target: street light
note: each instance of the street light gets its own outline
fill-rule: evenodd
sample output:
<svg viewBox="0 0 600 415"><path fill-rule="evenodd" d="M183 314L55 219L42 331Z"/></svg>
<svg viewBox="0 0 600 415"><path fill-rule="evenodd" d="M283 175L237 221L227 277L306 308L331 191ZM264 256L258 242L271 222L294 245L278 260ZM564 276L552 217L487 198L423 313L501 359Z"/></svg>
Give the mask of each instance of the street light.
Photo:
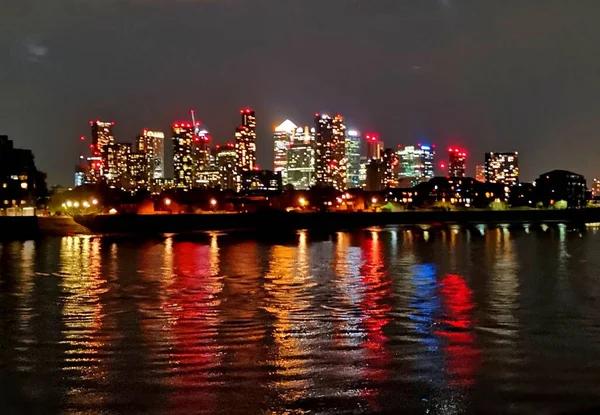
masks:
<svg viewBox="0 0 600 415"><path fill-rule="evenodd" d="M92 201L93 206L94 205L97 205L98 204L98 200L94 198Z"/></svg>
<svg viewBox="0 0 600 415"><path fill-rule="evenodd" d="M78 203L80 202L75 201L77 202L74 202L73 206L76 208L78 208L80 204Z"/></svg>
<svg viewBox="0 0 600 415"><path fill-rule="evenodd" d="M85 201L83 203L83 207L87 208L91 207L90 206L89 202Z"/></svg>
<svg viewBox="0 0 600 415"><path fill-rule="evenodd" d="M371 200L372 203L375 204L377 203L377 198L373 197Z"/></svg>
<svg viewBox="0 0 600 415"><path fill-rule="evenodd" d="M66 203L67 207L72 207L73 205L73 204L69 199Z"/></svg>
<svg viewBox="0 0 600 415"><path fill-rule="evenodd" d="M168 206L170 206L172 202L171 199L168 198L164 200L164 204Z"/></svg>
<svg viewBox="0 0 600 415"><path fill-rule="evenodd" d="M217 200L213 198L213 199L210 200L210 203L212 207L215 207L217 204Z"/></svg>
<svg viewBox="0 0 600 415"><path fill-rule="evenodd" d="M305 198L304 197L300 197L299 199L299 203L303 208L306 204L307 203Z"/></svg>

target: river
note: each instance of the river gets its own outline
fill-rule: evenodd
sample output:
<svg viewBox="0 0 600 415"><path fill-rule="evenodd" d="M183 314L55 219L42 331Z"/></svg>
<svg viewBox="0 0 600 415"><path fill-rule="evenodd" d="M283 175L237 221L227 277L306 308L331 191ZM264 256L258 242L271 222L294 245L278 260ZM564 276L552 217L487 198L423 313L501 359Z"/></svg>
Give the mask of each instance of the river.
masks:
<svg viewBox="0 0 600 415"><path fill-rule="evenodd" d="M541 229L463 229L458 227L426 230L390 227L321 235L301 231L290 235L215 234L142 238L79 236L0 244L0 409L1 414L42 413L89 414L136 413L160 414L391 413L576 413L600 410L600 231L570 231L563 225Z"/></svg>

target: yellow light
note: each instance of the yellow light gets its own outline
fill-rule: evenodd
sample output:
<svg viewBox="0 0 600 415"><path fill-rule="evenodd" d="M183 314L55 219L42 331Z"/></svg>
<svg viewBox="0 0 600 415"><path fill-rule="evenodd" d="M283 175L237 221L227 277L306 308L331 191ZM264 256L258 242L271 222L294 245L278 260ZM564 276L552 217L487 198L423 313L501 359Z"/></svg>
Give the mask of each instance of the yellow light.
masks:
<svg viewBox="0 0 600 415"><path fill-rule="evenodd" d="M210 203L212 206L216 206L217 205L217 201L216 199L212 199L211 198Z"/></svg>
<svg viewBox="0 0 600 415"><path fill-rule="evenodd" d="M98 200L97 199L93 199L92 202L93 205L97 205L98 204Z"/></svg>
<svg viewBox="0 0 600 415"><path fill-rule="evenodd" d="M66 203L62 203L62 207L65 208L66 207Z"/></svg>
<svg viewBox="0 0 600 415"><path fill-rule="evenodd" d="M172 203L171 199L168 198L164 200L164 204L168 206Z"/></svg>
<svg viewBox="0 0 600 415"><path fill-rule="evenodd" d="M306 199L302 197L300 197L299 200L300 205L303 206L306 204Z"/></svg>
<svg viewBox="0 0 600 415"><path fill-rule="evenodd" d="M27 189L28 187L28 186L27 182L22 182L21 184L21 188L23 189Z"/></svg>
<svg viewBox="0 0 600 415"><path fill-rule="evenodd" d="M350 199L351 195L348 193L345 194L346 199Z"/></svg>
<svg viewBox="0 0 600 415"><path fill-rule="evenodd" d="M371 200L372 203L375 204L377 203L377 198L373 197Z"/></svg>
<svg viewBox="0 0 600 415"><path fill-rule="evenodd" d="M109 214L113 215L117 214L117 210L114 208L113 208L109 210Z"/></svg>
<svg viewBox="0 0 600 415"><path fill-rule="evenodd" d="M91 206L90 205L89 202L85 201L83 202L83 206L87 208Z"/></svg>
<svg viewBox="0 0 600 415"><path fill-rule="evenodd" d="M73 204L69 199L66 203L67 207L72 207Z"/></svg>
<svg viewBox="0 0 600 415"><path fill-rule="evenodd" d="M77 208L80 206L79 201L78 203L77 201L73 203L73 205L76 209Z"/></svg>

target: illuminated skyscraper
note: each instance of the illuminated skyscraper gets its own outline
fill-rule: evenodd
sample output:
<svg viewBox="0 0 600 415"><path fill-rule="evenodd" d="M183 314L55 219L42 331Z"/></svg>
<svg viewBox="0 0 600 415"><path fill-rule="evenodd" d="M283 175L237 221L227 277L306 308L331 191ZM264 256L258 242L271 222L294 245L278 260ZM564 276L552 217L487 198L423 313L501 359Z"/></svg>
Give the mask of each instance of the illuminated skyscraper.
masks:
<svg viewBox="0 0 600 415"><path fill-rule="evenodd" d="M293 139L293 137L298 127L294 123L289 120L285 120L282 124L275 128L274 135L274 172L281 173L284 183L286 180L287 153Z"/></svg>
<svg viewBox="0 0 600 415"><path fill-rule="evenodd" d="M366 152L367 160L376 159L380 159L383 157L384 145L377 135L373 133L365 133L366 147Z"/></svg>
<svg viewBox="0 0 600 415"><path fill-rule="evenodd" d="M361 156L361 152L360 139L361 141L360 133L354 130L348 130L346 137L345 148L347 164L346 172L347 176L346 184L347 188L361 188L360 178Z"/></svg>
<svg viewBox="0 0 600 415"><path fill-rule="evenodd" d="M121 188L123 185L122 181L127 173L128 159L129 155L131 152L131 145L127 143L117 143L105 147L107 166L105 176L109 184L116 187Z"/></svg>
<svg viewBox="0 0 600 415"><path fill-rule="evenodd" d="M236 164L237 156L234 143L227 143L224 147L217 146L216 151L216 157L219 175L219 183L222 190L236 190Z"/></svg>
<svg viewBox="0 0 600 415"><path fill-rule="evenodd" d="M336 115L333 119L327 115L316 114L315 119L315 148L316 170L316 184L323 186L330 186L338 190L344 190L346 187L346 170L345 147L346 128L343 119L340 115Z"/></svg>
<svg viewBox="0 0 600 415"><path fill-rule="evenodd" d="M255 112L250 109L242 109L240 112L242 116L242 123L236 130L235 136L237 177L237 189L238 191L242 189L242 176L244 172L254 171L256 164L256 141L257 137L256 130L256 121Z"/></svg>
<svg viewBox="0 0 600 415"><path fill-rule="evenodd" d="M185 188L189 189L193 186L194 172L194 159L193 155L194 145L194 135L195 137L194 126L190 123L175 123L172 130L173 150L174 180L176 188Z"/></svg>
<svg viewBox="0 0 600 415"><path fill-rule="evenodd" d="M420 183L428 181L435 176L434 165L435 150L433 146L427 145L423 145L420 143L416 146L412 146L400 147L398 151L399 165L399 180L404 187L406 185L415 186Z"/></svg>
<svg viewBox="0 0 600 415"><path fill-rule="evenodd" d="M112 129L115 123L113 122L105 122L98 120L96 121L90 121L90 123L92 134L92 139L93 151L99 153L92 155L97 155L104 156L106 152L105 147L109 145L113 145L115 141Z"/></svg>
<svg viewBox="0 0 600 415"><path fill-rule="evenodd" d="M285 184L290 184L297 190L306 190L315 184L315 165L314 134L315 130L308 127L297 128L291 144L288 150L287 156L286 177Z"/></svg>
<svg viewBox="0 0 600 415"><path fill-rule="evenodd" d="M392 149L385 149L382 160L383 166L382 178L382 182L383 188L394 188L398 187L398 180L399 164L397 152Z"/></svg>
<svg viewBox="0 0 600 415"><path fill-rule="evenodd" d="M476 176L475 174L475 179L480 182L483 183L487 182L486 181L486 177L485 166L483 165L476 165L475 168Z"/></svg>
<svg viewBox="0 0 600 415"><path fill-rule="evenodd" d="M466 177L466 159L467 155L465 151L458 148L454 148L450 147L449 150L448 173L448 177Z"/></svg>
<svg viewBox="0 0 600 415"><path fill-rule="evenodd" d="M149 185L149 174L146 153L132 152L127 155L127 172L126 179L123 187L131 191L135 191L148 189Z"/></svg>
<svg viewBox="0 0 600 415"><path fill-rule="evenodd" d="M144 129L141 135L137 137L135 151L137 152L146 154L146 161L148 166L149 178L153 180L164 178L164 140L165 136L163 132Z"/></svg>
<svg viewBox="0 0 600 415"><path fill-rule="evenodd" d="M519 184L519 178L518 153L516 152L498 153L490 152L485 154L485 171L486 181L489 183L494 183L503 184L510 187Z"/></svg>

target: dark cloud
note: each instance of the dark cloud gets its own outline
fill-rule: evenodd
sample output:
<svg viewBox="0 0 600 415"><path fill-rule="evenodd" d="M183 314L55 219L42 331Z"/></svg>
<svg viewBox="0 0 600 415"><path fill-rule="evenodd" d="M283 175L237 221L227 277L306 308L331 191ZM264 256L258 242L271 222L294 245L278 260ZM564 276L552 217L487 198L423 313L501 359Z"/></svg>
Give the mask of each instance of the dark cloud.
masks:
<svg viewBox="0 0 600 415"><path fill-rule="evenodd" d="M218 142L232 139L239 106L254 106L260 118L260 164L267 166L271 163L269 128L287 117L299 124L308 123L315 110L342 112L354 128L378 131L389 146L427 137L441 148L457 143L470 149L471 166L482 161L484 151L520 150L525 178L530 179L542 171L556 167L571 169L590 176L599 175L594 155L600 152L597 115L600 109L598 72L600 33L596 27L600 12L596 0L569 2L558 0L457 1L417 0L24 0L0 3L0 91L0 133L10 134L19 144L33 149L42 168L48 169L52 181L68 182L79 151L77 137L86 132L89 118L116 119L118 140L131 140L142 127L167 129L171 120L184 117L192 106L211 129Z"/></svg>

